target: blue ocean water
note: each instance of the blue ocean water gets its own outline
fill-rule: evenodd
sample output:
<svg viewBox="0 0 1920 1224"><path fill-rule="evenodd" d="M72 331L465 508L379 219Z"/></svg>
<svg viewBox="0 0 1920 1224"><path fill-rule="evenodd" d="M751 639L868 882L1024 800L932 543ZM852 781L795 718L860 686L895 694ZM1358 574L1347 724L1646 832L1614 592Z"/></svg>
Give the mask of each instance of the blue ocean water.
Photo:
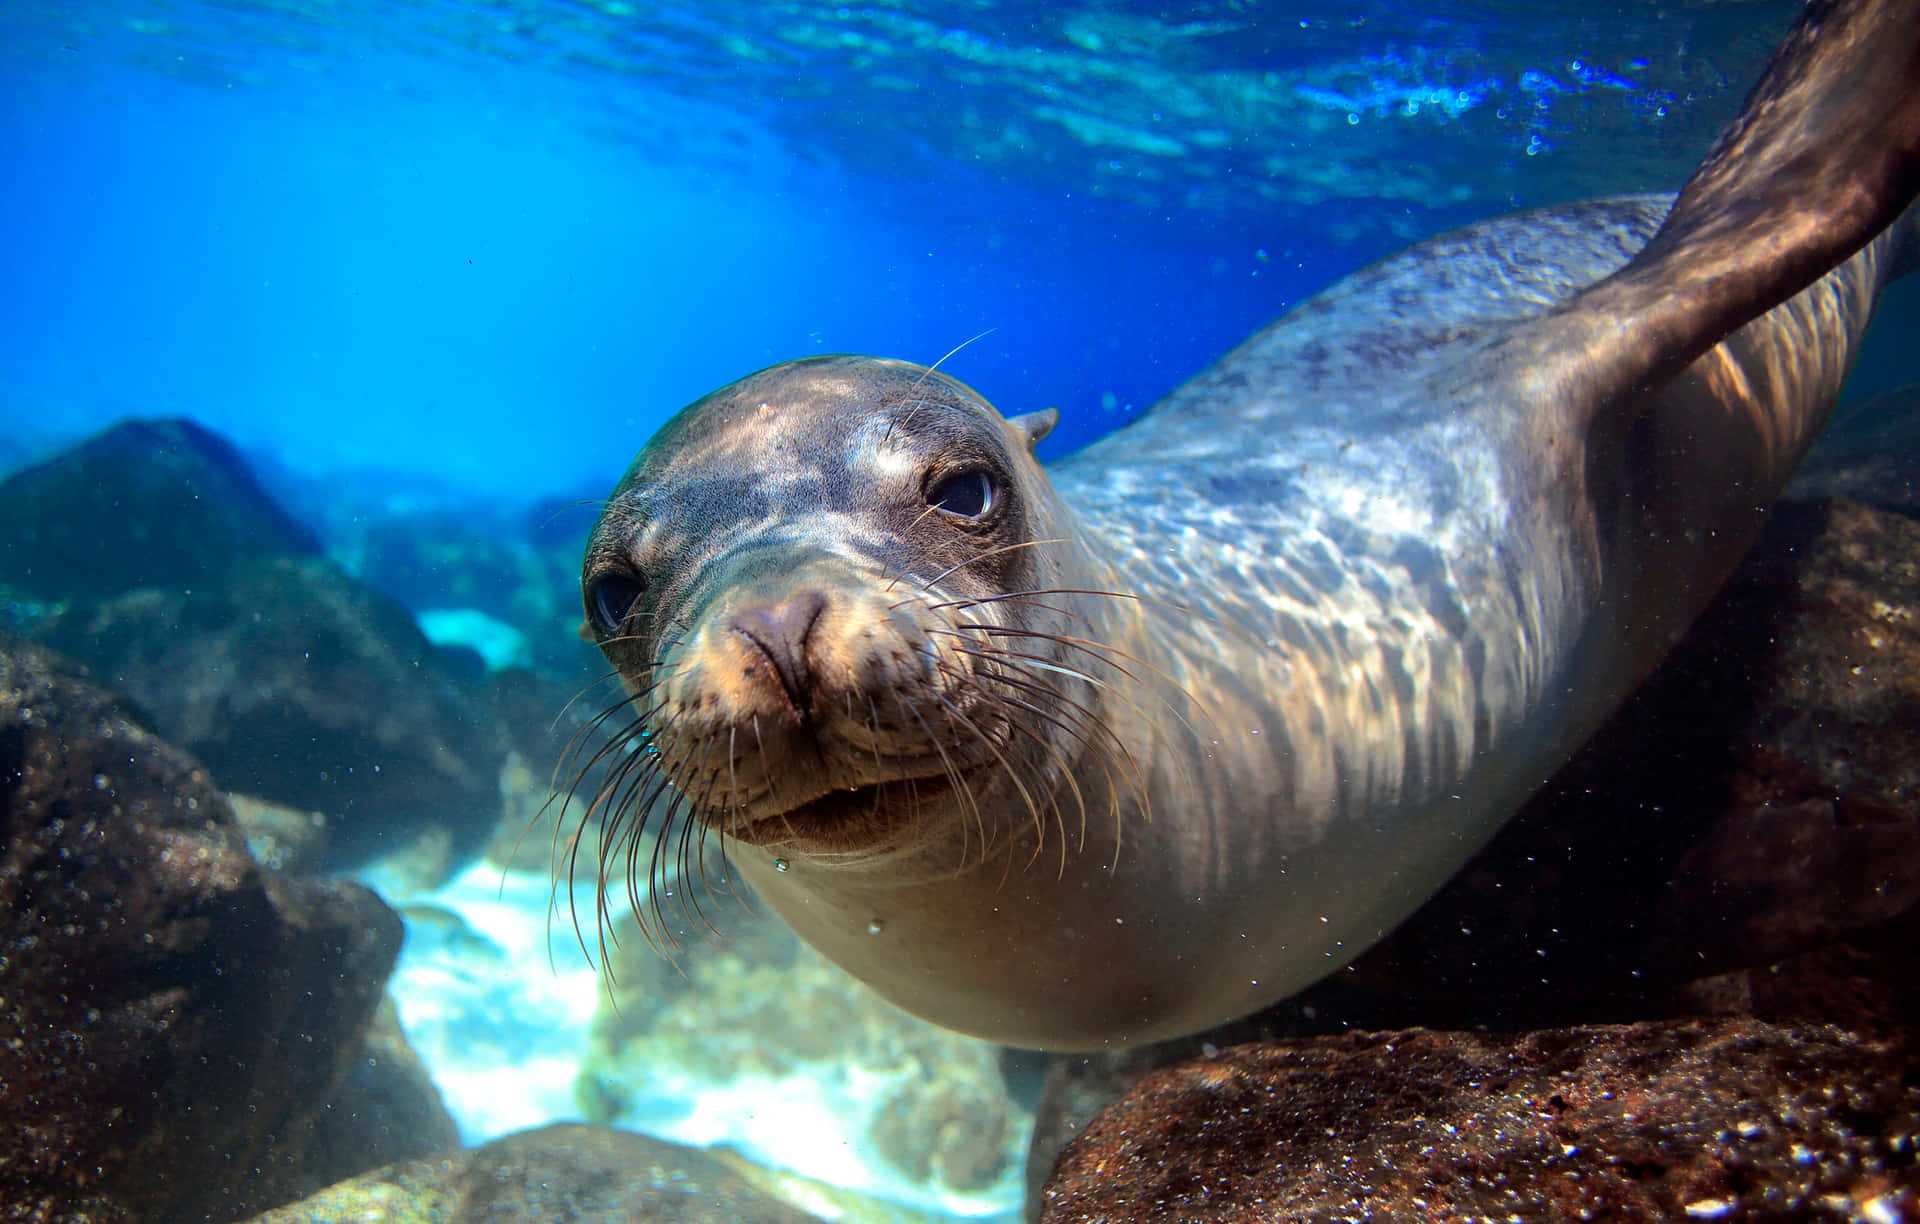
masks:
<svg viewBox="0 0 1920 1224"><path fill-rule="evenodd" d="M867 351L931 361L972 339L949 366L1009 412L1061 406L1055 455L1104 432L1333 276L1416 238L1489 212L1609 191L1674 187L1753 78L1793 4L1134 4L890 3L849 6L590 3L28 3L0 11L0 233L0 414L29 445L79 435L126 414L187 414L306 475L383 471L512 499L607 483L657 422L695 396L752 368L812 351Z"/></svg>

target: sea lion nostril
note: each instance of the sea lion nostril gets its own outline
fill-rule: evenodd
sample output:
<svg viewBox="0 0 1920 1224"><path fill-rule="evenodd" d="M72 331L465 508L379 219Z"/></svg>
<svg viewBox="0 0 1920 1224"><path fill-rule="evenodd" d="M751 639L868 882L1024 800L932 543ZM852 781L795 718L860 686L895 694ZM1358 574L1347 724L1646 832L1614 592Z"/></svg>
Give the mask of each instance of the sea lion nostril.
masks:
<svg viewBox="0 0 1920 1224"><path fill-rule="evenodd" d="M795 710L804 715L811 703L812 678L807 656L807 640L827 603L825 594L817 590L808 590L785 598L774 604L757 604L739 612L730 621L729 628L749 639L774 667Z"/></svg>

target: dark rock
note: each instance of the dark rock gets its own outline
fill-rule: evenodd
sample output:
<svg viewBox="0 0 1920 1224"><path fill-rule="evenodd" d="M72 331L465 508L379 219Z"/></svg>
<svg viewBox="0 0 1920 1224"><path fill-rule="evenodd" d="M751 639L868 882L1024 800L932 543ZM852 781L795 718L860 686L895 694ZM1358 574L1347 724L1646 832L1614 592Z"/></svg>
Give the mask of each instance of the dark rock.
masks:
<svg viewBox="0 0 1920 1224"><path fill-rule="evenodd" d="M407 612L319 558L262 560L237 569L224 582L185 590L144 589L64 610L39 626L36 637L76 656L150 712L157 730L198 757L225 788L328 816L330 863L344 866L408 843L425 828L445 828L452 833L456 858L481 846L499 817L498 778L504 750L483 686L462 677L428 641Z"/></svg>
<svg viewBox="0 0 1920 1224"><path fill-rule="evenodd" d="M415 612L463 610L478 612L520 633L530 662L557 674L570 675L585 657L598 662L598 655L577 636L582 617L578 582L586 528L578 514L560 516L575 526L559 544L536 543L527 516L478 502L376 516L357 526L345 551L362 580Z"/></svg>
<svg viewBox="0 0 1920 1224"><path fill-rule="evenodd" d="M1907 1219L1920 1209L1920 1079L1911 1050L1824 1026L1780 1027L1750 1019L1653 1023L1496 1036L1418 1031L1359 1034L1241 1047L1153 1074L1068 1146L1044 1192L1039 1218L1053 1224L1162 1221L1397 1220Z"/></svg>
<svg viewBox="0 0 1920 1224"><path fill-rule="evenodd" d="M407 1042L391 1000L383 999L369 1026L359 1057L350 1060L338 1089L314 1121L314 1134L305 1163L309 1189L329 1185L383 1165L433 1156L460 1146L460 1134L425 1066Z"/></svg>
<svg viewBox="0 0 1920 1224"><path fill-rule="evenodd" d="M319 550L314 538L267 497L238 453L224 440L187 420L127 420L47 461L17 472L0 484L0 518L9 528L0 541L0 582L29 597L45 600L102 598L143 587L190 588L217 583L237 565L267 557L311 555Z"/></svg>
<svg viewBox="0 0 1920 1224"><path fill-rule="evenodd" d="M504 524L476 521L478 515L443 509L404 516L385 517L366 525L358 546L358 574L370 585L412 609L473 608L510 623L539 616L552 601L552 585L526 544L503 531ZM530 596L540 604L536 607L523 606Z"/></svg>
<svg viewBox="0 0 1920 1224"><path fill-rule="evenodd" d="M1801 501L1846 497L1911 516L1920 516L1920 384L1910 384L1842 407L1788 487L1787 497Z"/></svg>
<svg viewBox="0 0 1920 1224"><path fill-rule="evenodd" d="M1348 979L1390 994L1425 998L1421 1021L1451 1026L1552 1024L1670 1013L1660 1000L1691 979L1765 964L1874 929L1920 901L1920 559L1920 522L1845 501L1779 507L1751 557L1650 681L1449 887L1356 964Z"/></svg>
<svg viewBox="0 0 1920 1224"><path fill-rule="evenodd" d="M546 1223L550 1221L621 1222L643 1220L660 1224L699 1224L718 1219L750 1224L805 1224L814 1218L761 1192L708 1153L639 1135L577 1125L559 1125L507 1137L475 1151L459 1178L461 1219L476 1224Z"/></svg>
<svg viewBox="0 0 1920 1224"><path fill-rule="evenodd" d="M817 1218L769 1197L717 1156L644 1136L577 1125L558 1125L506 1137L473 1151L399 1164L262 1217L258 1224L319 1224L347 1219L431 1219L451 1224L576 1224L812 1224Z"/></svg>
<svg viewBox="0 0 1920 1224"><path fill-rule="evenodd" d="M250 852L262 865L284 875L311 875L323 870L329 831L325 813L297 810L238 792L227 792L227 799L246 838Z"/></svg>
<svg viewBox="0 0 1920 1224"><path fill-rule="evenodd" d="M194 1221L231 1219L305 1193L314 1183L304 1163L317 1112L363 1049L362 1037L400 945L400 922L370 891L342 881L286 883L253 861L225 800L195 763L153 735L129 709L40 647L0 638L0 1067L0 1198L10 1218L44 1221Z"/></svg>

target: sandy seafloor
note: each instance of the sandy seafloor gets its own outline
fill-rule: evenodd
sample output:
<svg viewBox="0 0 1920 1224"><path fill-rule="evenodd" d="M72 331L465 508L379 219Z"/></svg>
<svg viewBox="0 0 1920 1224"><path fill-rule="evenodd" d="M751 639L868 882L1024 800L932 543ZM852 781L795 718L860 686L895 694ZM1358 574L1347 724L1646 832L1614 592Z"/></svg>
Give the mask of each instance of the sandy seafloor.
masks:
<svg viewBox="0 0 1920 1224"><path fill-rule="evenodd" d="M376 870L361 877L399 907L408 927L405 947L389 988L410 1042L429 1068L465 1143L475 1145L518 1130L584 1117L575 1090L603 980L576 944L564 913L549 922L555 896L549 873L479 864L432 892L412 895ZM696 1147L728 1146L758 1163L940 1215L1001 1221L1020 1220L1028 1118L1009 1135L1007 1173L988 1188L964 1194L904 1175L864 1138L893 1081L846 1072L829 1060L777 1077L749 1074L723 1084L667 1064L647 1067L647 1093L616 1124ZM593 889L584 883L574 887L573 903L583 915L594 912Z"/></svg>

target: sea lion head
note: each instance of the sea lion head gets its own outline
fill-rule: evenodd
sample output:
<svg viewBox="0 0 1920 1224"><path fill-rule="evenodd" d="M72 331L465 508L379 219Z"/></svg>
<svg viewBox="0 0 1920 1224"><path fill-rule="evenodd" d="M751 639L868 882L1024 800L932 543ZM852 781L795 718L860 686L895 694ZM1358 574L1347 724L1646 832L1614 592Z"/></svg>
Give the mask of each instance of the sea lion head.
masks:
<svg viewBox="0 0 1920 1224"><path fill-rule="evenodd" d="M629 693L613 722L627 756L601 793L614 821L691 819L735 845L809 863L870 860L935 845L947 871L1004 843L1012 823L1057 820L1056 791L1072 783L1071 760L1102 734L1089 702L1106 660L1075 642L1072 525L1032 451L1058 417L1052 410L1008 420L961 382L917 364L832 355L775 365L707 395L677 414L643 448L599 516L584 558L582 585L588 627Z"/></svg>

